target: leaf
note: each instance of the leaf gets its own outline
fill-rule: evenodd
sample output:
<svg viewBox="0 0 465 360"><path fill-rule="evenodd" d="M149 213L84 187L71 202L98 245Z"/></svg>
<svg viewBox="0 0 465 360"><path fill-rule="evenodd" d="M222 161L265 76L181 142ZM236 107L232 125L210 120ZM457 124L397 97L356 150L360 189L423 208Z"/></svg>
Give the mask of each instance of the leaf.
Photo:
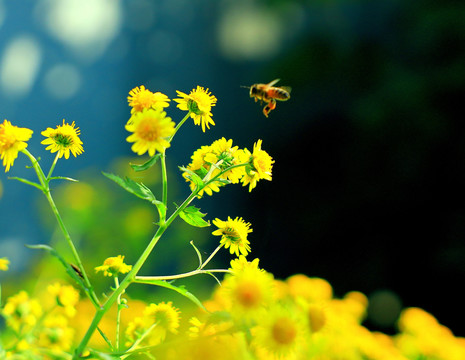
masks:
<svg viewBox="0 0 465 360"><path fill-rule="evenodd" d="M104 176L112 180L119 185L129 192L136 196L140 198L151 202L151 203L156 205L160 201L157 201L154 195L148 187L141 183L139 183L127 177L123 178L113 174L102 172Z"/></svg>
<svg viewBox="0 0 465 360"><path fill-rule="evenodd" d="M80 276L80 271L75 270L75 266L71 264L68 263L57 251L51 247L47 245L41 244L37 244L39 245L27 245L25 246L31 249L36 249L48 251L51 255L57 258L62 264L65 268L67 273L79 284L85 289L86 287L82 281L81 277Z"/></svg>
<svg viewBox="0 0 465 360"><path fill-rule="evenodd" d="M210 226L210 223L204 220L203 219L203 218L206 214L200 212L200 209L199 209L194 206L189 206L180 212L179 215L185 222L193 226L198 227L205 227Z"/></svg>
<svg viewBox="0 0 465 360"><path fill-rule="evenodd" d="M185 167L180 166L179 169L184 172L187 172L188 176L187 176L197 187L199 189L203 188L205 186L204 182L200 176L193 171Z"/></svg>
<svg viewBox="0 0 465 360"><path fill-rule="evenodd" d="M137 279L137 276L136 279L137 282L152 285L163 287L173 290L184 296L190 300L198 306L204 310L207 311L206 309L198 298L187 290L184 285L180 286L176 286L171 283L164 280L148 279Z"/></svg>
<svg viewBox="0 0 465 360"><path fill-rule="evenodd" d="M51 177L50 180L66 180L74 182L78 182L80 181L69 177L57 176L55 177Z"/></svg>
<svg viewBox="0 0 465 360"><path fill-rule="evenodd" d="M161 156L161 154L159 153L157 153L147 161L144 163L140 165L138 164L130 164L133 170L137 172L144 171L155 165L158 160Z"/></svg>

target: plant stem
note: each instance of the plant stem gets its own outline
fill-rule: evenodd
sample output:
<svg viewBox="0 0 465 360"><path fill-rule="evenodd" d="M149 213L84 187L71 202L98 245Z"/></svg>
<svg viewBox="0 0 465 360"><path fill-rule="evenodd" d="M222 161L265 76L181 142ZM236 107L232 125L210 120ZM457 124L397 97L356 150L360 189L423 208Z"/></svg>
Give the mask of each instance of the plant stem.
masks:
<svg viewBox="0 0 465 360"><path fill-rule="evenodd" d="M134 282L139 283L146 283L151 284L150 281L157 280L172 280L179 279L201 274L216 273L214 272L221 273L230 273L231 271L227 269L206 269L208 270L201 269L197 269L192 271L180 274L163 276L136 276Z"/></svg>
<svg viewBox="0 0 465 360"><path fill-rule="evenodd" d="M116 348L117 352L119 350L120 336L120 330L121 310L121 300L122 292L117 298L117 309L116 328ZM118 277L116 274L114 277L115 287L115 289L119 287L119 282Z"/></svg>
<svg viewBox="0 0 465 360"><path fill-rule="evenodd" d="M131 270L122 281L120 284L101 307L97 311L86 333L75 351L73 359L79 359L90 339L104 315L108 311L118 298L127 288L130 284L134 282L137 274L143 265L165 231L173 221L197 195L197 191L193 191L190 195L172 215L168 218L164 224L160 225L157 231L144 251L136 262Z"/></svg>
<svg viewBox="0 0 465 360"><path fill-rule="evenodd" d="M191 113L190 110L181 121L177 124L175 128L175 132L172 134L168 140L168 142L171 142L173 138L179 129L189 117Z"/></svg>
<svg viewBox="0 0 465 360"><path fill-rule="evenodd" d="M162 179L162 187L163 185L162 194L162 201L164 205L165 209L164 214L162 219L160 219L160 220L162 224L165 220L166 216L167 203L168 183L167 179L166 160L165 151L163 151L161 158Z"/></svg>
<svg viewBox="0 0 465 360"><path fill-rule="evenodd" d="M84 289L87 294L94 305L94 306L99 307L99 301L93 290L78 253L69 233L63 221L50 192L49 181L58 158L58 154L57 154L50 170L47 178L46 178L42 169L36 158L28 151L25 149L21 151L28 156L37 175L41 185L41 189L45 196L53 212L67 243L71 250L75 262L83 277L85 287Z"/></svg>

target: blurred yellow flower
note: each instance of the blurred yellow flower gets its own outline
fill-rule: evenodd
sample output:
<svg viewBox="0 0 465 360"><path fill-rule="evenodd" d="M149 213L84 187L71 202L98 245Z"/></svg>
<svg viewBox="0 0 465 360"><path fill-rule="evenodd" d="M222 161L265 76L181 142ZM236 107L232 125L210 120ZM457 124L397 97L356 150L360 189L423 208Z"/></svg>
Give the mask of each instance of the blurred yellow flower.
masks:
<svg viewBox="0 0 465 360"><path fill-rule="evenodd" d="M7 258L3 257L5 258L0 258L0 270L3 271L7 271L9 268L10 261Z"/></svg>
<svg viewBox="0 0 465 360"><path fill-rule="evenodd" d="M242 255L246 256L251 250L249 245L250 243L247 239L247 234L253 231L250 228L251 224L246 222L240 217L236 217L233 221L229 216L227 221L223 221L217 218L218 219L213 220L213 224L219 228L211 233L214 235L221 236L220 244L224 245L226 249L229 248L231 254L236 254L236 256Z"/></svg>
<svg viewBox="0 0 465 360"><path fill-rule="evenodd" d="M75 307L79 300L79 293L73 286L69 285L62 285L57 282L50 285L46 288L50 294L55 297L56 302L59 306L64 308L65 312L69 317L73 317L76 313Z"/></svg>
<svg viewBox="0 0 465 360"><path fill-rule="evenodd" d="M37 322L42 314L42 308L39 302L35 299L31 299L26 291L20 291L19 293L8 298L3 309L2 314L6 318L8 326L17 331L26 331L31 329Z"/></svg>
<svg viewBox="0 0 465 360"><path fill-rule="evenodd" d="M128 265L124 263L124 256L120 255L116 257L110 257L104 260L103 265L95 267L96 272L103 271L104 275L111 277L116 276L119 274L123 274L127 273L132 269L132 265Z"/></svg>
<svg viewBox="0 0 465 360"><path fill-rule="evenodd" d="M66 123L63 118L63 125L58 125L56 129L48 128L40 133L47 138L40 143L44 145L48 145L45 150L49 150L53 153L58 152L59 159L64 156L66 160L70 157L70 151L74 157L84 152L82 145L83 144L79 137L80 133L79 128L75 128L75 124L74 120L71 125Z"/></svg>
<svg viewBox="0 0 465 360"><path fill-rule="evenodd" d="M189 95L179 91L176 92L180 98L173 100L178 103L177 107L184 111L189 111L191 117L194 121L194 125L201 125L203 133L205 131L205 127L210 128L209 125L215 125L215 124L212 118L211 108L216 105L217 100L215 96L211 95L208 88L205 90L202 86L197 86L197 88L191 91Z"/></svg>
<svg viewBox="0 0 465 360"><path fill-rule="evenodd" d="M131 107L131 114L142 111L143 110L157 107L162 108L168 107L170 99L166 95L159 92L154 93L145 88L142 84L140 87L136 87L130 91L127 99L129 104Z"/></svg>
<svg viewBox="0 0 465 360"><path fill-rule="evenodd" d="M166 337L167 333L177 334L180 323L180 314L179 309L175 308L171 302L162 302L158 304L153 303L146 306L142 317L136 317L128 325L125 333L128 340L126 343L129 346L141 337L150 345L156 345L163 341Z"/></svg>
<svg viewBox="0 0 465 360"><path fill-rule="evenodd" d="M256 187L256 183L260 180L263 179L271 181L272 177L272 168L274 161L268 153L261 149L262 140L258 140L254 145L253 151L252 155L246 148L241 156L242 156L242 162L248 162L248 164L245 168L245 174L242 179L243 186L249 185L249 192Z"/></svg>
<svg viewBox="0 0 465 360"><path fill-rule="evenodd" d="M10 168L14 163L14 161L17 157L19 151L24 150L27 146L26 142L32 137L33 131L27 128L20 128L11 124L11 122L5 120L0 126L0 159L3 160L3 166L5 166L5 172L8 172Z"/></svg>
<svg viewBox="0 0 465 360"><path fill-rule="evenodd" d="M139 112L135 112L131 117L129 121L125 126L126 130L133 133L126 140L131 143L134 143L131 148L133 152L142 155L147 152L153 157L157 151L162 153L166 148L170 147L169 137L175 133L175 124L160 107L155 109L145 109Z"/></svg>
<svg viewBox="0 0 465 360"><path fill-rule="evenodd" d="M234 318L253 319L260 315L260 311L263 310L273 302L275 298L275 291L273 275L261 269L246 266L248 267L236 271L232 274L226 274L221 287L217 290L220 294L219 298L225 303L226 310L230 311Z"/></svg>
<svg viewBox="0 0 465 360"><path fill-rule="evenodd" d="M303 347L305 338L304 335L304 328L299 319L297 312L291 310L280 304L276 303L257 320L257 325L252 329L253 341L252 346L255 348L258 359L269 360L287 359L289 360L300 359L299 352Z"/></svg>
<svg viewBox="0 0 465 360"><path fill-rule="evenodd" d="M68 320L64 316L58 315L53 315L46 317L43 323L43 327L39 333L38 342L38 346L49 350L56 351L68 351L72 347L75 330L68 324Z"/></svg>

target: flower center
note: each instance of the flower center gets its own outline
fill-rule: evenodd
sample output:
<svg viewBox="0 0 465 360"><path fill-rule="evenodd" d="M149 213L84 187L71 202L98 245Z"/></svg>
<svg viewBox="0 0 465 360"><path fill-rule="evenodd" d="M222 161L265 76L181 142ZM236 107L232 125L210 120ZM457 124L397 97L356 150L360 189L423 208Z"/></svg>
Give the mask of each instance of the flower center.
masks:
<svg viewBox="0 0 465 360"><path fill-rule="evenodd" d="M236 229L229 227L230 228L225 228L223 231L223 236L227 237L231 242L239 242L241 239L240 235L237 231Z"/></svg>
<svg viewBox="0 0 465 360"><path fill-rule="evenodd" d="M150 122L144 122L142 123L141 123L138 129L138 133L141 138L147 141L154 141L160 137L159 128L152 123Z"/></svg>
<svg viewBox="0 0 465 360"><path fill-rule="evenodd" d="M199 109L197 102L191 99L190 98L187 102L187 104L188 110L196 115L202 115L205 113Z"/></svg>
<svg viewBox="0 0 465 360"><path fill-rule="evenodd" d="M239 285L236 290L236 297L239 303L246 308L250 308L258 306L260 304L262 297L260 290L257 286L255 282L250 281L244 282Z"/></svg>
<svg viewBox="0 0 465 360"><path fill-rule="evenodd" d="M291 320L287 318L283 317L276 320L272 328L272 335L274 340L278 343L283 345L290 344L293 342L297 334L295 326Z"/></svg>
<svg viewBox="0 0 465 360"><path fill-rule="evenodd" d="M55 142L58 145L64 148L68 148L69 147L73 144L73 138L68 135L64 135L59 133L54 135L53 134L52 138Z"/></svg>

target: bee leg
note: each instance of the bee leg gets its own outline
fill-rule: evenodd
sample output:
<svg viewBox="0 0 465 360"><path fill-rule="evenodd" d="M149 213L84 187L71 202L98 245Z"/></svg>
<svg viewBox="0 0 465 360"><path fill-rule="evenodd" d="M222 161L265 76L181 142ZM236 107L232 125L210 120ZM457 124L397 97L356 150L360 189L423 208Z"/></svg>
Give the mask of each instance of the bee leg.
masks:
<svg viewBox="0 0 465 360"><path fill-rule="evenodd" d="M274 99L270 99L270 102L265 106L263 110L263 115L264 113L265 117L268 117L269 112L274 109L276 108L276 100Z"/></svg>

